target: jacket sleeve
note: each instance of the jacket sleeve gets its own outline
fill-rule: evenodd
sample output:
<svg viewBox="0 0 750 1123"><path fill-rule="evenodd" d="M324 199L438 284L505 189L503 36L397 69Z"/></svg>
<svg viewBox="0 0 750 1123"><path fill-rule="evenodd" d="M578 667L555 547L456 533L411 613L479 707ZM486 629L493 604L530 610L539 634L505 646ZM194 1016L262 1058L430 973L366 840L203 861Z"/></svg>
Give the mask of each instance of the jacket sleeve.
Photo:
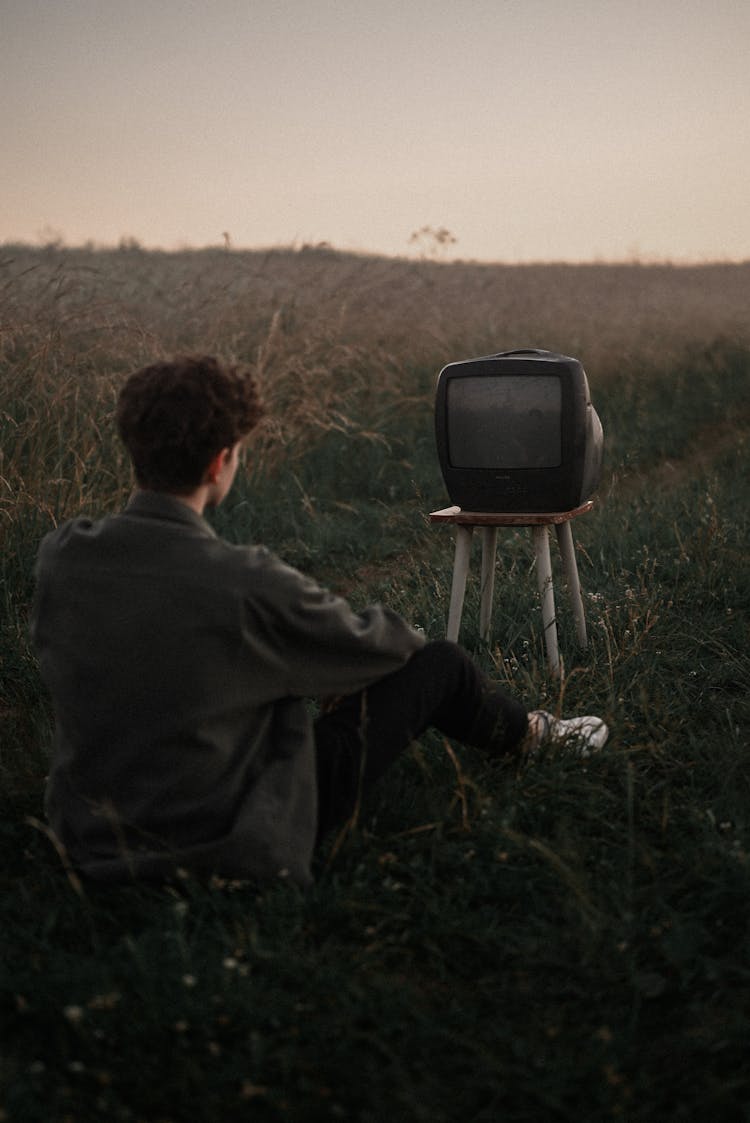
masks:
<svg viewBox="0 0 750 1123"><path fill-rule="evenodd" d="M331 593L292 567L268 553L265 565L258 571L244 606L244 625L249 642L261 641L266 650L274 652L277 666L286 679L286 693L291 696L321 696L351 693L398 669L425 643L425 638L394 611L379 603L356 613L344 599Z"/></svg>

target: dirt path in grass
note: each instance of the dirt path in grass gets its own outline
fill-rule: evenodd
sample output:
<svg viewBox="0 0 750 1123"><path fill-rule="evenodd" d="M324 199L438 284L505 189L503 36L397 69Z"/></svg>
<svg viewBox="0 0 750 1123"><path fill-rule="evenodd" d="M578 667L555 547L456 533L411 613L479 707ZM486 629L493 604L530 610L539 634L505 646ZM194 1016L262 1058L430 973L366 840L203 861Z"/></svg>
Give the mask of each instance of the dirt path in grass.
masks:
<svg viewBox="0 0 750 1123"><path fill-rule="evenodd" d="M737 417L718 424L706 425L687 446L679 457L669 457L643 470L634 469L615 476L604 492L605 497L623 498L643 490L647 487L662 491L674 490L692 476L707 469L716 461L733 451L742 452L746 447L748 430L750 426L750 411L743 411Z"/></svg>

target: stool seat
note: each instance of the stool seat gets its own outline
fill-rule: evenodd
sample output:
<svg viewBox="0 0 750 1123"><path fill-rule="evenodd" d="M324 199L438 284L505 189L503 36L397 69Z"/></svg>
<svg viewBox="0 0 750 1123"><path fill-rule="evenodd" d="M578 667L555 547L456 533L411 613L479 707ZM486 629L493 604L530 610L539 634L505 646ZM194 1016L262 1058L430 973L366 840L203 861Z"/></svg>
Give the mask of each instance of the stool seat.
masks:
<svg viewBox="0 0 750 1123"><path fill-rule="evenodd" d="M548 530L549 526L555 527L565 577L571 599L578 641L584 649L587 645L586 623L570 523L573 519L590 511L594 504L592 499L570 511L543 513L469 512L454 506L430 513L430 522L453 524L457 529L453 575L446 638L456 641L459 633L470 557L473 527L482 528L482 559L480 613L480 636L485 642L489 641L495 570L495 560L498 528L531 527L535 551L539 591L541 599L543 628L549 667L554 675L561 675Z"/></svg>

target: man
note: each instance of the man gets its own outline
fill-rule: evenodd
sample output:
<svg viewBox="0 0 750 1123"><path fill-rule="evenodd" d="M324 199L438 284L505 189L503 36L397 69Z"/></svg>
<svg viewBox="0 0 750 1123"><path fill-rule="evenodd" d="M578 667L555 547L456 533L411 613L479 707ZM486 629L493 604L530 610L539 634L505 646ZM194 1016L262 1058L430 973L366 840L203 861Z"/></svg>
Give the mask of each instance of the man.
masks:
<svg viewBox="0 0 750 1123"><path fill-rule="evenodd" d="M266 879L281 876L307 884L316 840L351 817L363 795L403 749L429 726L497 755L533 748L545 736L575 735L590 748L604 743L608 730L597 718L582 718L566 723L526 709L487 681L462 649L446 641L429 642L394 612L378 604L359 613L260 546L234 546L218 538L202 515L225 499L236 474L241 445L262 414L251 376L208 357L191 357L151 365L128 378L116 408L118 429L133 463L137 487L124 511L96 522L80 516L46 536L40 548L32 629L41 669L52 698L57 726L45 804L51 825L76 867L93 878L168 877L178 868L232 878ZM334 698L315 720L308 702Z"/></svg>

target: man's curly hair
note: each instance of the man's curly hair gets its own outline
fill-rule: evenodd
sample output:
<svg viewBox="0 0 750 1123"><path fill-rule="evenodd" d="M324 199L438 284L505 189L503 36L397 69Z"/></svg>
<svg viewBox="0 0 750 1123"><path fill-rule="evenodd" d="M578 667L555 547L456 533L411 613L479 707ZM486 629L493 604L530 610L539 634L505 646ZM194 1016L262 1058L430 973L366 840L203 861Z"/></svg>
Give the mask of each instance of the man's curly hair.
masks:
<svg viewBox="0 0 750 1123"><path fill-rule="evenodd" d="M255 383L250 373L236 366L225 366L211 356L184 356L171 361L156 362L132 374L121 389L115 418L120 436L132 460L137 482L141 488L184 494L198 487L211 460L225 448L230 448L254 428L263 413Z"/></svg>

